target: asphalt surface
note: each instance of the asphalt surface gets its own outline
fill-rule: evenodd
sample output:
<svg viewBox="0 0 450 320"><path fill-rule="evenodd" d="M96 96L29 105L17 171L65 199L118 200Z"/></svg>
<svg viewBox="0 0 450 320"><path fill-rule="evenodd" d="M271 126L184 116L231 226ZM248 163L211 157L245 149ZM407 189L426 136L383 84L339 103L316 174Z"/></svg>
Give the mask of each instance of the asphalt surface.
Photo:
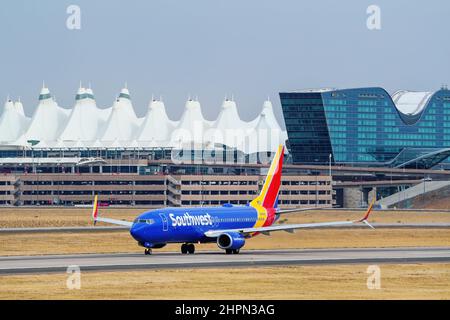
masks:
<svg viewBox="0 0 450 320"><path fill-rule="evenodd" d="M16 228L0 228L0 234L13 233L53 233L76 232L103 232L118 231L129 230L129 227L115 226L99 226L93 227L89 226L87 227L46 227ZM401 228L412 228L441 229L450 228L450 223L410 223L406 224L398 223L373 223L372 225L376 228L381 228L379 229L387 228L394 229ZM315 229L350 228L367 228L367 226L363 224L356 224L354 225L349 225L344 227L328 226L322 227L318 227Z"/></svg>
<svg viewBox="0 0 450 320"><path fill-rule="evenodd" d="M221 250L206 252L202 251L192 255L184 255L177 253L159 252L155 249L153 255L148 255L131 253L105 254L59 255L35 256L18 256L0 257L0 274L35 273L66 272L69 266L79 266L82 271L107 270L162 269L172 268L239 267L246 267L280 265L303 265L373 263L414 263L437 262L450 262L450 247L411 247L409 248L369 248L335 249L300 249L278 250L242 250L240 254L234 255L227 255Z"/></svg>

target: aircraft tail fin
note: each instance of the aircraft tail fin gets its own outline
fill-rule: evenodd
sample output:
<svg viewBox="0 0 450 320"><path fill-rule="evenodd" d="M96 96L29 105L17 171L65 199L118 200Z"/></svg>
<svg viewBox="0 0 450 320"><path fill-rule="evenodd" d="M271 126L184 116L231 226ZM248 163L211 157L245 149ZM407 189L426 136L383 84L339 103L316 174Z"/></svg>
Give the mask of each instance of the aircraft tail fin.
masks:
<svg viewBox="0 0 450 320"><path fill-rule="evenodd" d="M284 154L284 146L280 144L270 166L269 170L267 175L262 189L259 195L251 202L255 204L255 202L265 208L276 208L278 205L278 195L281 183L282 169Z"/></svg>

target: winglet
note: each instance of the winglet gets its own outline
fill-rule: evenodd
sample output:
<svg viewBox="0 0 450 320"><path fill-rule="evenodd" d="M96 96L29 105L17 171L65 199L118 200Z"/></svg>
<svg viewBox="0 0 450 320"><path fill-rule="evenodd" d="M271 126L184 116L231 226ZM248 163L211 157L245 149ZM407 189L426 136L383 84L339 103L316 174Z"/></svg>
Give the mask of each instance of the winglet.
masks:
<svg viewBox="0 0 450 320"><path fill-rule="evenodd" d="M376 200L377 199L373 199L373 200L369 206L363 218L359 220L355 221L358 222L362 222L369 226L370 227L374 229L374 228L367 220L372 210L374 204Z"/></svg>
<svg viewBox="0 0 450 320"><path fill-rule="evenodd" d="M98 214L98 195L95 195L93 205L92 217L94 221L94 226L96 225Z"/></svg>

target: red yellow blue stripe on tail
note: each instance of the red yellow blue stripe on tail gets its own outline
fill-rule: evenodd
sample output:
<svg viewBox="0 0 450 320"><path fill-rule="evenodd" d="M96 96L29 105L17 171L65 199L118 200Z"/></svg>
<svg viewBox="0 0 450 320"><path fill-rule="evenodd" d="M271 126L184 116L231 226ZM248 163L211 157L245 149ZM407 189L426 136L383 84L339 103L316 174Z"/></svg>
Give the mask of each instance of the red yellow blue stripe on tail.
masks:
<svg viewBox="0 0 450 320"><path fill-rule="evenodd" d="M278 196L281 183L282 169L284 154L284 146L280 144L273 159L260 194L249 204L255 208L258 214L258 218L254 227L259 227L271 225L274 222Z"/></svg>
<svg viewBox="0 0 450 320"><path fill-rule="evenodd" d="M270 167L265 181L262 189L258 197L253 200L252 203L257 203L266 208L273 208L275 207L281 182L282 169L284 154L284 146L280 144L273 159Z"/></svg>

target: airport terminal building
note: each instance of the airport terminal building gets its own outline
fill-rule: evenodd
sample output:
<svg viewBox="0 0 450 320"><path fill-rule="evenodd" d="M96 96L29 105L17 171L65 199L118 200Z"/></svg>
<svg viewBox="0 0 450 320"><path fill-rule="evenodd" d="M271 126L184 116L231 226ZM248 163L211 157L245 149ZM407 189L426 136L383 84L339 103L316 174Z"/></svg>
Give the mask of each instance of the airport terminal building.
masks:
<svg viewBox="0 0 450 320"><path fill-rule="evenodd" d="M271 102L265 101L260 112L253 120L245 121L240 118L234 99L224 99L215 120L204 119L199 100L188 98L180 120L173 120L167 115L164 103L161 99L151 99L145 116L140 118L136 115L128 88L123 88L111 107L101 108L97 106L92 88L78 88L73 108L64 108L58 105L46 86L41 90L37 104L31 117L25 114L22 102L8 99L0 112L0 205L84 205L92 203L93 195L98 193L100 201L113 205L130 205L150 207L220 205L228 203L244 205L250 202L259 192L267 171L268 163L279 144L285 144L286 134L275 118ZM284 175L279 201L280 207L290 207L333 206L333 195L331 177L325 174L309 174L306 169Z"/></svg>
<svg viewBox="0 0 450 320"><path fill-rule="evenodd" d="M128 205L149 207L219 205L227 204L246 205L259 193L274 151L280 143L287 145L279 203L282 208L325 206L357 207L366 205L374 197L383 197L417 184L426 176L437 180L448 179L447 171L427 169L446 165L450 150L450 91L444 88L436 92L414 92L400 91L391 96L382 88L368 88L337 90L331 89L309 90L280 93L286 132L276 119L270 101L265 101L259 114L251 122L240 119L236 103L231 99L224 100L215 120L203 118L200 103L195 99L188 99L180 120L170 120L162 100L151 99L145 117L136 116L128 88L123 88L111 107L98 108L91 88L79 88L73 108L61 108L45 86L31 117L27 116L20 101L7 100L0 112L0 205L86 205L91 203L94 195L98 193L100 201L112 205Z"/></svg>
<svg viewBox="0 0 450 320"><path fill-rule="evenodd" d="M371 87L351 89L329 89L307 90L279 93L288 136L288 147L295 164L327 164L331 162L338 165L361 166L377 166L397 168L430 168L447 162L450 154L450 90L444 87L436 92L423 92L397 91L391 96L384 88Z"/></svg>

